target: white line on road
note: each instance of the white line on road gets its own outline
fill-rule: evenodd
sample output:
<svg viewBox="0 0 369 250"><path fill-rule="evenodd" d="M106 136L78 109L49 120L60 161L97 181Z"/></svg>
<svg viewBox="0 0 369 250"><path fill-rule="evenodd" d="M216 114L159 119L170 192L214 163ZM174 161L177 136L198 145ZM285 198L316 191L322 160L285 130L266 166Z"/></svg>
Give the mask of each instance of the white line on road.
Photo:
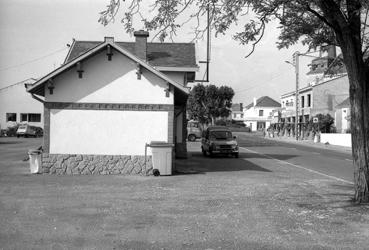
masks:
<svg viewBox="0 0 369 250"><path fill-rule="evenodd" d="M352 159L347 159L347 158L344 160L352 162Z"/></svg>
<svg viewBox="0 0 369 250"><path fill-rule="evenodd" d="M267 157L267 158L275 160L279 162L284 163L297 168L303 169L310 172L324 176L332 179L346 183L351 184L353 185L354 183L340 178L322 173L318 171L313 170L308 168L303 167L289 162L281 160L275 158L264 154L259 152L255 151L242 147L239 147L250 152L254 153Z"/></svg>

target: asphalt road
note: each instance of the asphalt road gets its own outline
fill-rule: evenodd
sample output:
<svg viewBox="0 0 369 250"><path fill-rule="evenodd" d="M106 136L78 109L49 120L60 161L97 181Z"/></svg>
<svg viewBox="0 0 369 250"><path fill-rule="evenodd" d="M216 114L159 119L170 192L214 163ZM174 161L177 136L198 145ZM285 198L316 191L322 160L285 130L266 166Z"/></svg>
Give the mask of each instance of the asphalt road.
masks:
<svg viewBox="0 0 369 250"><path fill-rule="evenodd" d="M320 173L326 177L338 180L341 180L348 183L353 183L353 178L354 168L352 162L352 155L350 151L343 148L327 146L323 144L313 145L306 143L294 143L277 139L272 140L263 138L254 134L247 134L243 133L238 135L238 140L240 148L243 153L243 157L253 157L256 153L272 160L278 160L287 164L295 167L313 171L318 174Z"/></svg>

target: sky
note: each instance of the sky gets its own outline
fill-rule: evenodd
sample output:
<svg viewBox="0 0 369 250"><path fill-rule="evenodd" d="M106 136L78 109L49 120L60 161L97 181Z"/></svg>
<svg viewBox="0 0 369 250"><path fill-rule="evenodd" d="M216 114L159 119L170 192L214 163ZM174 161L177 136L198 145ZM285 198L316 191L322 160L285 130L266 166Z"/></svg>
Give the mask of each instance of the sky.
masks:
<svg viewBox="0 0 369 250"><path fill-rule="evenodd" d="M61 65L66 57L68 50L67 44L71 44L73 37L77 40L86 40L103 41L105 36L113 36L116 41L134 41L134 37L126 34L119 19L105 27L98 22L99 14L110 0L0 0L0 88L31 78L40 78ZM307 48L300 45L293 46L288 49L277 50L276 43L278 35L277 24L273 23L266 30L264 38L250 57L245 58L252 47L241 45L231 38L235 31L241 28L234 25L225 36L221 35L216 38L212 34L211 45L210 83L218 86L225 85L232 87L235 92L233 103L250 104L254 97L268 96L280 102L280 96L295 89L295 71L293 66L284 61L292 61L292 55L295 51L306 52ZM300 57L300 87L306 86L307 82L305 75L312 58ZM198 62L206 59L206 40L198 40L196 44L196 54ZM178 32L175 42L190 42L194 36L190 33L192 26ZM196 78L201 80L205 71L204 64L199 64L200 68ZM138 24L137 29L141 28Z"/></svg>

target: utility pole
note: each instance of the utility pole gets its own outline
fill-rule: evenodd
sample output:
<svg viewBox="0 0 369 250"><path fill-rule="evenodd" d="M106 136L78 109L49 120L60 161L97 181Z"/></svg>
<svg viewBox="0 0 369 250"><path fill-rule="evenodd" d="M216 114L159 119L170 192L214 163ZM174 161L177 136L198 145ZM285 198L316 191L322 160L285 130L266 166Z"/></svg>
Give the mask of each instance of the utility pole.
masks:
<svg viewBox="0 0 369 250"><path fill-rule="evenodd" d="M299 140L298 128L299 122L299 57L302 56L310 57L315 58L321 58L319 57L308 55L305 53L301 53L297 51L293 54L293 60L292 64L290 61L284 61L289 64L290 64L295 67L296 83L295 102L295 130L296 140ZM305 125L305 123L304 112L302 109L302 118Z"/></svg>
<svg viewBox="0 0 369 250"><path fill-rule="evenodd" d="M296 79L296 84L295 103L295 108L296 112L295 121L295 132L296 140L299 140L298 128L299 122L299 56L300 54L297 50L293 55L295 69Z"/></svg>

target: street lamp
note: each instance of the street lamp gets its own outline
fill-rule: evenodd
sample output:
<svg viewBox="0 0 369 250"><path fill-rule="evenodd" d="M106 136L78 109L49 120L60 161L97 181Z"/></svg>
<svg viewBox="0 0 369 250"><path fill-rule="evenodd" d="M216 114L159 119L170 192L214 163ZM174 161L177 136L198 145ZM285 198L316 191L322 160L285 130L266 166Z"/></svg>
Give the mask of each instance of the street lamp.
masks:
<svg viewBox="0 0 369 250"><path fill-rule="evenodd" d="M301 55L297 50L293 55L293 63L292 63L288 61L284 61L289 64L290 64L295 67L296 83L295 103L296 116L295 117L295 132L296 140L300 139L299 138L298 131L298 126L299 118L298 114L299 108L299 56Z"/></svg>

